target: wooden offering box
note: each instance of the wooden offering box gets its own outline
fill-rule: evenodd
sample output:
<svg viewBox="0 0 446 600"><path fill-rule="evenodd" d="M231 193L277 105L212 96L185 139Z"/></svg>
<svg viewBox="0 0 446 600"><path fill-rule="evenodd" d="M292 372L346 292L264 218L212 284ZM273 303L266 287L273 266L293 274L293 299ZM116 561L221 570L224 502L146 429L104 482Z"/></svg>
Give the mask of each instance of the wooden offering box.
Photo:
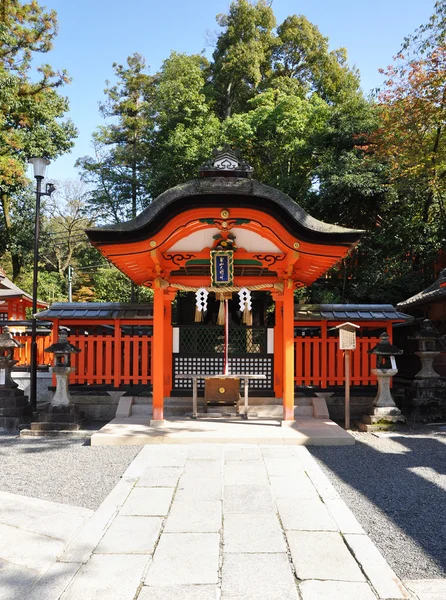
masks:
<svg viewBox="0 0 446 600"><path fill-rule="evenodd" d="M236 410L236 414L239 415L240 387L240 378L236 377L232 378L225 377L219 378L212 377L214 378L205 378L205 388L204 392L205 408L206 413L208 406L234 406Z"/></svg>

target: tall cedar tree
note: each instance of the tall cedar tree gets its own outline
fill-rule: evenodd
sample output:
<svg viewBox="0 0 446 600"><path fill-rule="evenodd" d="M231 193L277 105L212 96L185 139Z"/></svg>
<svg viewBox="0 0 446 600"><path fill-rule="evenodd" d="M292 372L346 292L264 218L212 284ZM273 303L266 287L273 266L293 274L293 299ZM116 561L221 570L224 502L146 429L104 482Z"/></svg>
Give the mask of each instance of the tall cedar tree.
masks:
<svg viewBox="0 0 446 600"><path fill-rule="evenodd" d="M34 69L32 65L35 54L50 52L57 30L57 19L54 11L47 12L35 1L23 3L18 0L1 0L0 9L0 206L0 230L11 257L13 281L17 278L24 263L23 254L17 251L14 238L14 214L18 213L16 194L26 185L26 164L29 157L36 156L56 157L70 149L77 132L71 120L60 120L68 110L68 100L58 94L57 89L69 81L66 72L55 72L47 63Z"/></svg>

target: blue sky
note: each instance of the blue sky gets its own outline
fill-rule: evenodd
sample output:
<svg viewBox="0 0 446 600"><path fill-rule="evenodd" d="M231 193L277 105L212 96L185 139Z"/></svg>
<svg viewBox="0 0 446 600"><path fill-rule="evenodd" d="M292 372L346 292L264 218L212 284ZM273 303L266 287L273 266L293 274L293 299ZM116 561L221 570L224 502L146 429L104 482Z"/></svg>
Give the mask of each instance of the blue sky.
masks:
<svg viewBox="0 0 446 600"><path fill-rule="evenodd" d="M56 69L67 69L73 80L62 92L70 98L70 115L80 133L72 153L59 158L49 167L47 176L52 179L71 179L77 176L74 164L78 157L91 154L91 134L96 127L104 122L98 111L98 103L104 99L105 80L113 78L112 62L124 63L127 57L136 52L143 54L153 74L173 50L190 54L205 51L209 58L213 52L209 41L219 29L214 18L218 13L227 13L230 2L226 0L72 0L41 0L44 5L58 12L59 30L53 51L42 58L42 62L48 62ZM272 5L278 24L291 14L302 14L319 27L322 34L328 37L331 49L342 47L347 49L350 65L355 65L360 71L363 90L367 93L383 81L377 69L388 66L399 49L403 38L421 24L426 22L433 11L434 0L273 0Z"/></svg>

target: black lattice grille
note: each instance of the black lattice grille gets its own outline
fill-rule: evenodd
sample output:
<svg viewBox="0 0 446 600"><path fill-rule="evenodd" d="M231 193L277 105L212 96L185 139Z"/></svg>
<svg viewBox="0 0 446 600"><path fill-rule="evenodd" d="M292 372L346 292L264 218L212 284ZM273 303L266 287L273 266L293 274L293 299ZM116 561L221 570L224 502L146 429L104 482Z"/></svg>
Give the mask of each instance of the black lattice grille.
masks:
<svg viewBox="0 0 446 600"><path fill-rule="evenodd" d="M180 327L180 354L212 354L224 352L224 328L220 326L208 327L199 326L195 327ZM264 326L259 328L252 327L229 328L229 344L228 349L230 355L253 354L266 354L267 330Z"/></svg>
<svg viewBox="0 0 446 600"><path fill-rule="evenodd" d="M229 369L231 374L266 374L266 380L249 380L249 390L267 391L273 389L273 356L261 357L254 356L254 357L229 357ZM215 356L209 357L190 357L174 355L174 374L183 374L202 373L212 375L221 374L223 371L223 358ZM174 390L182 390L187 391L192 390L192 379L174 379ZM204 380L198 380L198 389L204 389Z"/></svg>

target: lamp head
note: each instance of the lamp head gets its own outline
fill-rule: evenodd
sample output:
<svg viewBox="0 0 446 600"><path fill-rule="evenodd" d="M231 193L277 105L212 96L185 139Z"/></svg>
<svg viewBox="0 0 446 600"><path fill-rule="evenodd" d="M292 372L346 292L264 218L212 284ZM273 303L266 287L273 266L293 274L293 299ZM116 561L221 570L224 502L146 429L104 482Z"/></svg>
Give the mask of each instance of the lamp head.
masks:
<svg viewBox="0 0 446 600"><path fill-rule="evenodd" d="M33 165L33 174L36 179L42 179L45 177L46 167L51 163L48 159L41 157L34 157L29 160L29 163Z"/></svg>
<svg viewBox="0 0 446 600"><path fill-rule="evenodd" d="M56 189L55 185L53 183L50 183L46 184L46 195L51 196L51 195Z"/></svg>

